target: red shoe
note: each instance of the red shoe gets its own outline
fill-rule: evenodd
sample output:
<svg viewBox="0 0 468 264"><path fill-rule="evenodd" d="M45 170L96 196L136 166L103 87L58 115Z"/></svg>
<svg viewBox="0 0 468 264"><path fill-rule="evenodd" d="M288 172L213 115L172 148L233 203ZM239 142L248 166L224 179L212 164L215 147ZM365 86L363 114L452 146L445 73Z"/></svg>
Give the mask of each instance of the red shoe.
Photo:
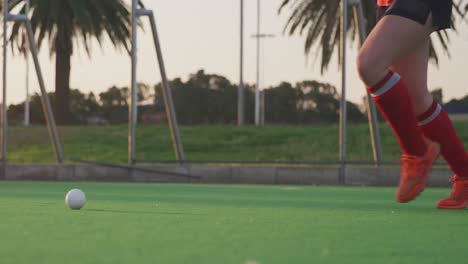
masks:
<svg viewBox="0 0 468 264"><path fill-rule="evenodd" d="M452 192L448 198L441 200L437 202L437 209L464 209L468 207L468 178L461 178L456 175L449 180L453 183Z"/></svg>
<svg viewBox="0 0 468 264"><path fill-rule="evenodd" d="M402 169L399 186L395 197L397 201L401 203L405 203L410 201L416 198L424 189L433 164L437 158L440 152L440 147L438 143L432 142L428 142L428 146L427 151L424 156L420 157L417 156L403 155L401 159Z"/></svg>

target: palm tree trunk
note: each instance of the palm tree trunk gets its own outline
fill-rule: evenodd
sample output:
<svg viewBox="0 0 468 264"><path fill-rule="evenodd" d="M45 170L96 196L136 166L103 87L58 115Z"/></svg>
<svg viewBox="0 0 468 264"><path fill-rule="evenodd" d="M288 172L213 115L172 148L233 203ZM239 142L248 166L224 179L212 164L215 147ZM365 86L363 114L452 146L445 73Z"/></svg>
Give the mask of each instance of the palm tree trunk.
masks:
<svg viewBox="0 0 468 264"><path fill-rule="evenodd" d="M55 92L55 115L57 120L57 124L62 125L69 125L73 123L72 117L70 109L70 81L71 59L71 53L69 48L63 47L68 45L59 46L60 44L58 43L61 38L57 37L56 64Z"/></svg>

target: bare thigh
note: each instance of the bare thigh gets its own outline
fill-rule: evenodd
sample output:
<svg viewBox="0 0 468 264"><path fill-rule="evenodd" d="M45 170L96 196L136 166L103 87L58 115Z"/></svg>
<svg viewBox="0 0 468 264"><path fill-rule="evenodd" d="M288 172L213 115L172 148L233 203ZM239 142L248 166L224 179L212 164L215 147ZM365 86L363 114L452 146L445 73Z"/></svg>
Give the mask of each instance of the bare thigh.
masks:
<svg viewBox="0 0 468 264"><path fill-rule="evenodd" d="M433 31L431 17L428 20L425 26L409 19L403 17L392 15L387 15L382 18L370 34L360 50L358 58L358 68L360 76L364 83L369 86L373 86L383 79L390 67L417 50L428 41L430 35Z"/></svg>
<svg viewBox="0 0 468 264"><path fill-rule="evenodd" d="M412 99L414 109L416 114L419 115L425 112L429 108L433 101L433 99L428 89L427 79L429 52L429 39L428 39L412 52L390 67L392 70L400 74L408 88L408 90Z"/></svg>

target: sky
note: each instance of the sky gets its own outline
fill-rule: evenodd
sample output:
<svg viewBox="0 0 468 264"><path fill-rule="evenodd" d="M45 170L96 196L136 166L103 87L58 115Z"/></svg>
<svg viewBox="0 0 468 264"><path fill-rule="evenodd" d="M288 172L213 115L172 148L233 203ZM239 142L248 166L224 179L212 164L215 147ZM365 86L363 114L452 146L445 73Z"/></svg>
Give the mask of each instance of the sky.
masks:
<svg viewBox="0 0 468 264"><path fill-rule="evenodd" d="M202 69L209 73L224 75L235 83L239 83L239 18L240 4L239 0L146 0L146 7L154 10L163 51L168 77L172 78L181 77L186 80L190 74ZM330 83L341 89L341 74L335 60L324 75L320 75L320 60L313 55L307 57L304 53L304 36L290 36L283 34L283 29L290 12L287 8L280 16L277 12L282 0L261 0L262 33L274 34L275 38L268 39L263 43L261 88L274 85L283 81L294 82L309 79ZM90 58L81 48L76 49L72 59L71 86L85 92L101 92L114 85L123 86L130 86L130 59L126 52L114 50L107 39L101 47L95 42ZM459 29L460 33L451 32L451 57L442 56L439 66L431 65L429 71L429 89L444 87L444 101L465 96L468 92L468 85L463 77L467 74L466 63L468 59L468 27L465 23ZM160 82L160 77L149 25L145 20L144 26L145 32L140 30L138 34L138 81L153 84ZM256 34L257 0L245 0L245 64L244 75L247 83L256 83L256 40L250 36ZM8 59L8 103L17 103L25 99L25 76L26 70L24 57L12 57L10 52ZM355 65L357 45L348 46L347 81L347 96L350 101L361 103L365 88L358 79ZM54 91L54 58L49 56L47 45L40 53L40 61L48 91ZM30 86L33 92L39 91L34 73L32 70Z"/></svg>

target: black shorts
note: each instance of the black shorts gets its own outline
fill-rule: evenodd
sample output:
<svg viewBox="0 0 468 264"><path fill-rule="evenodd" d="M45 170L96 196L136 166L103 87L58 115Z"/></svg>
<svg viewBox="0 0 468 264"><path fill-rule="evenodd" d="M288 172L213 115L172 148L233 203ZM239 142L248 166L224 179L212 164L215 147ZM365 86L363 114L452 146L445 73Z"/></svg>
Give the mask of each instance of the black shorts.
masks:
<svg viewBox="0 0 468 264"><path fill-rule="evenodd" d="M452 17L452 8L453 4L452 0L394 0L393 4L388 7L378 7L377 12L377 21L386 15L395 15L404 17L425 25L430 14L432 14L433 26L438 30L446 29L451 27Z"/></svg>

